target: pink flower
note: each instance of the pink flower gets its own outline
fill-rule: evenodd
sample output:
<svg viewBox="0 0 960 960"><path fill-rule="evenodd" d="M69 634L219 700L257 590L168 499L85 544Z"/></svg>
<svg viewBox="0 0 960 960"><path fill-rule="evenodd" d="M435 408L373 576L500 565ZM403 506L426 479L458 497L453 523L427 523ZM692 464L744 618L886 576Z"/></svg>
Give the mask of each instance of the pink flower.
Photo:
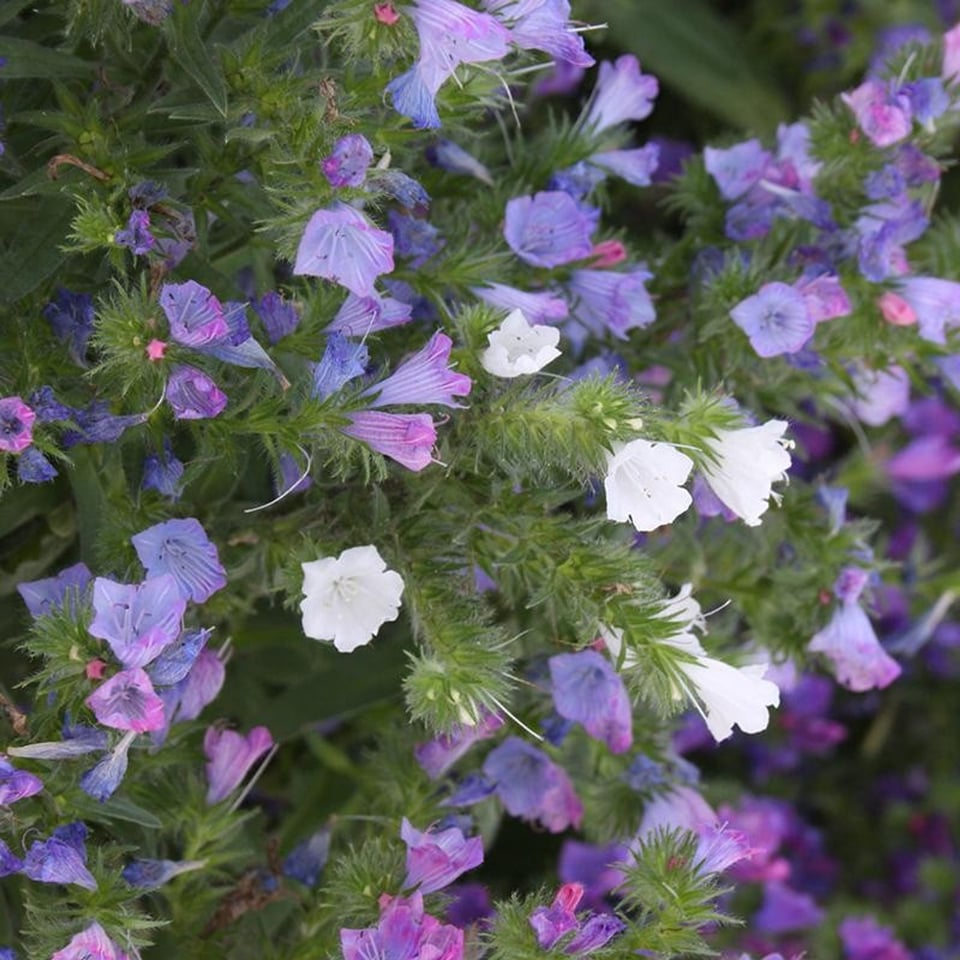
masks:
<svg viewBox="0 0 960 960"><path fill-rule="evenodd" d="M436 431L431 417L426 414L398 414L370 410L350 414L351 425L341 428L343 433L368 444L371 448L415 472L422 470L433 461L433 448L436 442Z"/></svg>
<svg viewBox="0 0 960 960"><path fill-rule="evenodd" d="M270 750L274 743L272 736L265 726L257 726L246 736L231 730L222 730L215 727L208 728L204 738L204 752L207 758L206 771L209 785L206 800L208 805L216 804L229 795L241 782L255 763Z"/></svg>
<svg viewBox="0 0 960 960"><path fill-rule="evenodd" d="M140 667L119 672L105 682L86 699L85 703L94 713L101 724L108 727L141 733L159 729L164 725L164 709L162 700L156 695L150 679L144 670Z"/></svg>
<svg viewBox="0 0 960 960"><path fill-rule="evenodd" d="M446 887L465 872L478 866L483 862L483 843L480 837L466 838L458 828L454 827L433 833L417 831L404 817L401 828L401 837L408 848L406 862L407 872L403 887L416 887L421 894L433 893Z"/></svg>
<svg viewBox="0 0 960 960"><path fill-rule="evenodd" d="M36 418L34 411L21 400L20 396L11 396L0 399L0 451L9 453L18 454L32 444L32 426Z"/></svg>
<svg viewBox="0 0 960 960"><path fill-rule="evenodd" d="M99 923L93 923L83 931L74 936L66 946L52 955L50 960L128 960L128 955L121 950L107 935Z"/></svg>
<svg viewBox="0 0 960 960"><path fill-rule="evenodd" d="M379 22L389 26L395 25L399 20L399 15L390 2L374 4L374 16Z"/></svg>

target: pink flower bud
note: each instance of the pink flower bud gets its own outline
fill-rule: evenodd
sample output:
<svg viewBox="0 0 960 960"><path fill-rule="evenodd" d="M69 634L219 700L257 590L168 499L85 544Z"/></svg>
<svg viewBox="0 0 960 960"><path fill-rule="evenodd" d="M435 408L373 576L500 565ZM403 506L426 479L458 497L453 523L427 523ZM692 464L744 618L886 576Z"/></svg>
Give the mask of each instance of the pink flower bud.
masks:
<svg viewBox="0 0 960 960"><path fill-rule="evenodd" d="M917 323L917 316L914 310L904 298L891 291L887 291L877 299L877 304L884 318L888 323L899 326L909 326Z"/></svg>

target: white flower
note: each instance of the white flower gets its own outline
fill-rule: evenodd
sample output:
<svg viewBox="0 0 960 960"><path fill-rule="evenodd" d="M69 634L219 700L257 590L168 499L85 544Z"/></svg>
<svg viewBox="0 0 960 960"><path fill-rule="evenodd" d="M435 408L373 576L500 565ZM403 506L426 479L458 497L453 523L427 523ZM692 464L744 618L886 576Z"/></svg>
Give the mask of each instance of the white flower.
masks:
<svg viewBox="0 0 960 960"><path fill-rule="evenodd" d="M719 742L732 734L734 724L745 733L757 733L765 730L769 722L769 707L779 706L780 693L776 684L763 678L770 664L764 663L734 667L722 661L706 656L698 656L694 662L684 662L677 665L693 688L688 691L695 706L703 717L711 734Z"/></svg>
<svg viewBox="0 0 960 960"><path fill-rule="evenodd" d="M778 499L771 489L773 483L784 479L791 464L789 450L794 444L782 436L789 425L784 421L771 420L761 426L732 430L718 430L716 439L706 439L706 445L717 459L704 465L703 471L708 484L720 500L749 526L759 526L761 516L768 508L771 497Z"/></svg>
<svg viewBox="0 0 960 960"><path fill-rule="evenodd" d="M376 547L368 545L346 549L337 558L327 557L301 564L304 575L303 591L305 596L300 605L304 633L310 638L332 641L339 652L350 652L370 641L385 622L396 620L398 616L404 584L398 572L388 570Z"/></svg>
<svg viewBox="0 0 960 960"><path fill-rule="evenodd" d="M628 443L616 445L612 453L608 454L607 473L604 482L607 501L607 518L617 521L631 521L638 531L647 532L672 522L689 508L692 502L691 495L682 485L688 478L693 466L692 460L669 444L652 442L642 439L636 439Z"/></svg>
<svg viewBox="0 0 960 960"><path fill-rule="evenodd" d="M562 354L556 347L560 338L559 329L544 325L530 325L521 310L512 311L503 321L498 329L488 335L489 347L480 354L481 365L490 373L501 378L512 378L537 372Z"/></svg>

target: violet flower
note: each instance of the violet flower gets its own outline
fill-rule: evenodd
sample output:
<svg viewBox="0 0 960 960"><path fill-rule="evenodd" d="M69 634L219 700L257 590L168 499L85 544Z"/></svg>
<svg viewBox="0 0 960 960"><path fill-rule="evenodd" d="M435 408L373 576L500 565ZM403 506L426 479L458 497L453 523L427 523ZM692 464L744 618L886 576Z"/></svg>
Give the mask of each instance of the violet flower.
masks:
<svg viewBox="0 0 960 960"><path fill-rule="evenodd" d="M128 765L128 751L137 733L129 730L120 740L111 752L81 776L79 784L82 790L102 803L106 801L117 789L126 773Z"/></svg>
<svg viewBox="0 0 960 960"><path fill-rule="evenodd" d="M593 247L591 237L597 223L597 210L583 208L568 194L562 191L544 191L531 196L516 197L507 202L505 213L504 236L509 246L521 259L534 266L553 267L588 257Z"/></svg>
<svg viewBox="0 0 960 960"><path fill-rule="evenodd" d="M270 344L275 344L284 337L295 331L300 321L300 316L296 308L293 304L283 300L280 294L274 291L268 291L259 301L254 304L254 309L260 318Z"/></svg>
<svg viewBox="0 0 960 960"><path fill-rule="evenodd" d="M541 50L554 58L581 69L592 66L596 61L586 52L582 35L575 30L570 22L571 10L569 0L484 0L483 7L493 14L509 28L511 43L524 50Z"/></svg>
<svg viewBox="0 0 960 960"><path fill-rule="evenodd" d="M40 778L27 771L16 769L4 756L0 754L0 806L6 806L39 793L43 788L43 783Z"/></svg>
<svg viewBox="0 0 960 960"><path fill-rule="evenodd" d="M574 297L573 316L595 334L600 335L606 331L621 340L625 340L630 330L646 328L655 320L655 308L645 285L653 276L641 263L636 268L624 273L607 270L588 269L572 271L569 288Z"/></svg>
<svg viewBox="0 0 960 960"><path fill-rule="evenodd" d="M348 340L342 333L332 332L328 336L323 355L319 363L313 365L313 383L311 393L317 399L324 400L331 396L352 380L362 375L365 371L369 362L369 351L363 342L358 343Z"/></svg>
<svg viewBox="0 0 960 960"><path fill-rule="evenodd" d="M206 769L208 784L206 804L213 805L225 799L241 782L255 763L269 751L275 743L267 727L255 726L246 736L231 730L222 730L212 726L206 730L203 747L207 760Z"/></svg>
<svg viewBox="0 0 960 960"><path fill-rule="evenodd" d="M474 725L459 725L446 734L442 734L432 740L417 745L414 751L417 762L431 779L437 780L476 743L491 737L503 726L504 722L498 715L484 711L478 724Z"/></svg>
<svg viewBox="0 0 960 960"><path fill-rule="evenodd" d="M137 256L145 255L152 249L156 241L150 230L150 215L145 209L135 209L130 214L126 228L117 231L114 236L114 240L117 244L128 248Z"/></svg>
<svg viewBox="0 0 960 960"><path fill-rule="evenodd" d="M166 387L165 398L170 405L176 419L200 419L213 418L219 415L227 405L227 397L210 377L196 368L183 364L173 365Z"/></svg>
<svg viewBox="0 0 960 960"><path fill-rule="evenodd" d="M50 482L60 474L49 460L34 446L30 446L21 453L17 460L17 479L22 483L36 484Z"/></svg>
<svg viewBox="0 0 960 960"><path fill-rule="evenodd" d="M471 292L484 302L509 312L520 310L533 325L542 325L565 319L569 313L569 307L562 297L548 291L528 292L500 283L490 282L485 286L471 288Z"/></svg>
<svg viewBox="0 0 960 960"><path fill-rule="evenodd" d="M0 399L0 452L19 454L33 443L32 427L36 417L35 412L23 402L19 396L9 396Z"/></svg>
<svg viewBox="0 0 960 960"><path fill-rule="evenodd" d="M55 829L50 839L34 841L24 859L23 874L33 880L46 883L75 884L90 890L95 890L97 886L96 880L86 866L87 855L85 845L87 830L84 824L75 822Z"/></svg>
<svg viewBox="0 0 960 960"><path fill-rule="evenodd" d="M433 893L446 887L465 872L478 866L483 862L483 840L479 837L466 839L461 831L455 827L435 832L419 832L404 816L401 828L401 837L407 846L405 888L416 887L421 894Z"/></svg>
<svg viewBox="0 0 960 960"><path fill-rule="evenodd" d="M878 147L887 147L907 137L912 130L912 114L910 100L895 81L882 81L874 79L868 79L853 91L842 94L841 98L852 111L858 124L870 141Z"/></svg>
<svg viewBox="0 0 960 960"><path fill-rule="evenodd" d="M426 414L398 414L379 411L370 410L349 414L351 425L340 428L344 434L365 443L373 449L415 472L421 471L433 461L433 449L436 443L436 430L431 417Z"/></svg>
<svg viewBox="0 0 960 960"><path fill-rule="evenodd" d="M364 337L370 333L407 323L411 320L412 310L411 306L396 299L382 296L375 291L370 296L360 297L352 293L348 295L335 316L324 331L328 334L336 332L346 336L355 336Z"/></svg>
<svg viewBox="0 0 960 960"><path fill-rule="evenodd" d="M580 723L593 738L604 741L613 753L623 753L632 745L632 706L621 676L605 657L593 650L587 649L575 653L555 655L549 659L553 699L556 710L562 717Z"/></svg>
<svg viewBox="0 0 960 960"><path fill-rule="evenodd" d="M295 847L282 863L281 870L284 875L299 881L308 887L316 887L320 874L327 862L330 848L331 834L330 828L325 826L315 832L309 837Z"/></svg>
<svg viewBox="0 0 960 960"><path fill-rule="evenodd" d="M323 278L343 286L358 296L372 295L377 276L394 271L393 236L372 226L363 214L347 204L337 202L330 208L317 210L306 226L299 245L293 271L295 275L309 275Z"/></svg>
<svg viewBox="0 0 960 960"><path fill-rule="evenodd" d="M406 359L385 379L372 385L365 393L375 395L370 404L372 408L401 404L436 404L451 407L462 407L453 398L469 395L472 385L471 377L455 372L450 368L450 356L452 341L446 334L437 331L420 351Z"/></svg>
<svg viewBox="0 0 960 960"><path fill-rule="evenodd" d="M831 664L834 674L841 685L856 692L886 687L901 674L901 667L883 649L866 614L857 602L869 578L865 571L850 566L842 571L834 586L834 592L840 603L826 627L816 633L808 645L809 651L824 654Z"/></svg>
<svg viewBox="0 0 960 960"><path fill-rule="evenodd" d="M108 936L99 923L94 922L84 930L74 936L66 946L52 955L50 960L129 960L128 955L119 948Z"/></svg>
<svg viewBox="0 0 960 960"><path fill-rule="evenodd" d="M539 822L551 833L559 833L571 826L579 827L583 813L583 807L566 772L543 752L517 737L510 737L488 754L482 767L484 776L494 783L497 794L506 809L511 815Z"/></svg>
<svg viewBox="0 0 960 960"><path fill-rule="evenodd" d="M84 702L94 713L100 723L105 726L126 731L145 732L161 728L164 724L164 713L163 702L156 694L148 675L140 667L118 672L94 691Z"/></svg>
<svg viewBox="0 0 960 960"><path fill-rule="evenodd" d="M820 926L825 916L823 909L818 907L810 894L793 889L784 882L775 880L765 884L763 905L755 915L752 922L761 932L778 934Z"/></svg>
<svg viewBox="0 0 960 960"><path fill-rule="evenodd" d="M816 324L802 295L793 287L781 282L771 282L763 285L757 293L743 300L730 310L730 316L749 338L751 345L759 356L766 358L799 351L804 347L813 335Z"/></svg>
<svg viewBox="0 0 960 960"><path fill-rule="evenodd" d="M194 518L170 520L153 526L131 537L131 542L150 577L172 576L182 598L202 604L227 584L226 572L219 559L217 548L209 539L199 521Z"/></svg>
<svg viewBox="0 0 960 960"><path fill-rule="evenodd" d="M723 198L727 200L736 200L748 193L752 188L758 184L773 159L771 154L763 148L759 140L751 139L734 145L728 148L705 147L704 158L706 170L714 179Z"/></svg>
<svg viewBox="0 0 960 960"><path fill-rule="evenodd" d="M462 930L450 925L443 925L431 915L424 913L422 893L417 892L406 898L383 895L380 899L381 914L376 927L361 929L341 928L340 941L344 960L370 960L377 957L386 960L464 960L464 935Z"/></svg>
<svg viewBox="0 0 960 960"><path fill-rule="evenodd" d="M146 580L141 584L128 585L99 577L94 581L93 598L94 617L88 631L97 638L106 640L117 659L127 668L143 667L156 657L163 649L175 641L180 632L186 602L174 577L166 573Z"/></svg>
<svg viewBox="0 0 960 960"><path fill-rule="evenodd" d="M605 61L600 64L598 79L592 96L580 123L594 133L599 133L611 127L627 121L637 121L645 119L653 111L653 100L658 96L659 86L656 77L642 74L639 60L631 54L624 54L613 63Z"/></svg>
<svg viewBox="0 0 960 960"><path fill-rule="evenodd" d="M168 438L164 438L162 449L148 454L144 460L142 486L144 490L153 490L173 501L179 500L182 490L182 480L185 469L184 463L176 457Z"/></svg>
<svg viewBox="0 0 960 960"><path fill-rule="evenodd" d="M207 861L178 861L151 859L135 859L125 866L121 874L126 883L133 887L144 890L154 890L160 888L176 876L203 868Z"/></svg>
<svg viewBox="0 0 960 960"><path fill-rule="evenodd" d="M222 304L208 289L193 280L180 284L164 284L160 291L159 302L169 322L170 336L177 342L190 347L200 347L227 335L228 327Z"/></svg>
<svg viewBox="0 0 960 960"><path fill-rule="evenodd" d="M20 872L23 868L23 861L14 855L4 840L0 839L0 878L2 878Z"/></svg>
<svg viewBox="0 0 960 960"><path fill-rule="evenodd" d="M363 184L367 170L373 159L373 150L366 138L360 134L347 134L336 142L332 151L321 163L321 168L329 183L334 187L359 187Z"/></svg>
<svg viewBox="0 0 960 960"><path fill-rule="evenodd" d="M72 616L76 616L79 604L85 597L92 575L86 565L81 562L68 567L53 577L17 584L17 590L33 618L48 615L59 608Z"/></svg>
<svg viewBox="0 0 960 960"><path fill-rule="evenodd" d="M90 295L83 293L75 293L62 287L57 290L55 298L44 307L42 313L51 326L56 337L67 346L70 357L79 365L84 366L88 341L93 331L94 319L93 299Z"/></svg>

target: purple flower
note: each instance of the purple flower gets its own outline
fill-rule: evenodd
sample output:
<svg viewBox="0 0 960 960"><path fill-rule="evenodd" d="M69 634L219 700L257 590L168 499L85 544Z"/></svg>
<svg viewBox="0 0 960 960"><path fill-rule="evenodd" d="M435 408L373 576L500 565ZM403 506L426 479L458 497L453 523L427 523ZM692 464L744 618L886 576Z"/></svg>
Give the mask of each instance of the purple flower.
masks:
<svg viewBox="0 0 960 960"><path fill-rule="evenodd" d="M597 133L629 120L644 120L653 110L653 101L660 90L656 77L642 74L639 61L634 55L624 54L613 63L604 61L600 64L598 80L582 122L583 126Z"/></svg>
<svg viewBox="0 0 960 960"><path fill-rule="evenodd" d="M575 910L583 896L584 888L580 883L567 883L561 886L551 906L535 908L528 920L536 935L538 945L543 949L549 950L566 934L578 928Z"/></svg>
<svg viewBox="0 0 960 960"><path fill-rule="evenodd" d="M840 603L827 626L815 634L808 645L808 651L822 653L830 662L834 674L841 685L856 692L886 687L901 674L901 669L898 663L889 656L880 644L869 618L858 603L859 596L866 583L865 573L855 568L847 568L841 574L834 586L834 591Z"/></svg>
<svg viewBox="0 0 960 960"><path fill-rule="evenodd" d="M40 778L31 773L14 768L4 756L0 755L0 806L7 806L20 800L34 795L43 789L43 784Z"/></svg>
<svg viewBox="0 0 960 960"><path fill-rule="evenodd" d="M402 818L401 837L407 846L405 888L416 887L421 894L428 894L443 889L465 872L478 866L483 862L483 843L480 837L466 839L461 831L455 827L435 832L421 832L412 827L407 818Z"/></svg>
<svg viewBox="0 0 960 960"><path fill-rule="evenodd" d="M175 579L182 598L201 604L227 584L226 575L219 558L216 546L210 541L199 521L194 518L169 520L153 526L132 537L131 541L149 576L169 574Z"/></svg>
<svg viewBox="0 0 960 960"><path fill-rule="evenodd" d="M487 167L461 147L452 141L441 138L427 148L427 158L430 163L446 171L473 177L489 186L494 187L494 181Z"/></svg>
<svg viewBox="0 0 960 960"><path fill-rule="evenodd" d="M583 201L606 177L606 171L585 161L581 161L569 167L553 173L547 183L548 190L554 190L564 192L577 201Z"/></svg>
<svg viewBox="0 0 960 960"><path fill-rule="evenodd" d="M58 471L50 462L34 445L24 450L17 459L17 475L20 482L37 484L51 481L58 476Z"/></svg>
<svg viewBox="0 0 960 960"><path fill-rule="evenodd" d="M511 815L539 822L550 832L559 833L571 826L579 827L582 818L583 808L565 771L540 750L515 737L508 737L503 743L488 754L482 768L485 777L496 784L496 791L504 806Z"/></svg>
<svg viewBox="0 0 960 960"><path fill-rule="evenodd" d="M475 725L462 725L432 740L417 745L414 752L417 761L431 779L438 779L476 743L491 737L503 726L503 719L495 714L484 712L479 723Z"/></svg>
<svg viewBox="0 0 960 960"><path fill-rule="evenodd" d="M857 394L850 407L859 420L871 426L881 426L892 417L901 415L909 408L910 382L907 374L900 366L892 366L885 370L870 370L859 368L853 372L852 378Z"/></svg>
<svg viewBox="0 0 960 960"><path fill-rule="evenodd" d="M278 496L285 493L289 495L304 492L313 486L313 481L309 475L304 475L305 470L293 455L287 452L282 452L278 459L278 475L275 481L276 492Z"/></svg>
<svg viewBox="0 0 960 960"><path fill-rule="evenodd" d="M763 905L753 918L753 922L760 931L767 933L784 933L818 926L824 920L824 911L818 907L810 895L793 889L781 881L771 881L765 885Z"/></svg>
<svg viewBox="0 0 960 960"><path fill-rule="evenodd" d="M20 396L9 396L0 399L0 452L19 454L32 443L32 426L36 418L34 411L21 400Z"/></svg>
<svg viewBox="0 0 960 960"><path fill-rule="evenodd" d="M899 91L906 96L909 102L913 118L931 132L934 127L934 121L944 114L951 106L951 99L945 90L941 79L936 76L902 84Z"/></svg>
<svg viewBox="0 0 960 960"><path fill-rule="evenodd" d="M884 82L869 78L852 92L842 94L841 98L852 111L858 124L870 141L878 147L890 146L908 136L912 128L911 105L908 96L900 89L895 81Z"/></svg>
<svg viewBox="0 0 960 960"><path fill-rule="evenodd" d="M121 874L126 883L133 887L144 890L155 890L166 884L175 876L200 869L206 865L206 861L178 861L151 859L137 859L132 861L122 870Z"/></svg>
<svg viewBox="0 0 960 960"><path fill-rule="evenodd" d="M947 437L935 434L916 438L886 460L884 465L887 473L893 480L910 482L940 480L953 476L960 471L960 451L951 445Z"/></svg>
<svg viewBox="0 0 960 960"><path fill-rule="evenodd" d="M84 563L77 563L65 569L53 577L19 584L17 590L33 617L45 616L57 609L62 609L75 616L80 601L90 583L92 575Z"/></svg>
<svg viewBox="0 0 960 960"><path fill-rule="evenodd" d="M434 99L440 88L461 63L474 63L502 59L508 52L510 33L491 15L475 11L453 0L417 0L409 15L416 27L420 43L420 56L410 71L391 82L387 88L396 111L414 120L415 127L440 127L440 122Z"/></svg>
<svg viewBox="0 0 960 960"><path fill-rule="evenodd" d="M920 202L907 199L899 199L894 202L872 204L864 208L854 227L858 238L858 266L862 275L873 282L879 282L889 277L901 275L907 272L904 245L920 237L926 231L929 221Z"/></svg>
<svg viewBox="0 0 960 960"><path fill-rule="evenodd" d="M164 725L151 733L151 738L155 745L161 745L165 740L170 728L175 722L196 719L205 707L214 700L222 688L225 678L225 668L223 663L215 653L206 649L202 649L185 677L172 686L161 689L160 696L164 706Z"/></svg>
<svg viewBox="0 0 960 960"><path fill-rule="evenodd" d="M524 261L535 266L552 267L588 257L592 250L591 237L597 222L597 211L590 209L584 209L567 193L560 191L545 191L534 195L513 198L506 204L504 234L509 247Z"/></svg>
<svg viewBox="0 0 960 960"><path fill-rule="evenodd" d="M839 924L838 931L845 950L846 960L910 960L911 954L896 938L892 930L887 927L880 926L873 917L848 917Z"/></svg>
<svg viewBox="0 0 960 960"><path fill-rule="evenodd" d="M44 385L31 393L28 404L36 414L36 422L43 423L59 422L71 419L75 411L71 408L58 402L50 385Z"/></svg>
<svg viewBox="0 0 960 960"><path fill-rule="evenodd" d="M780 282L764 284L756 294L743 300L730 311L731 318L747 335L751 344L758 355L765 358L800 351L812 336L815 328L815 322L802 295L791 286Z"/></svg>
<svg viewBox="0 0 960 960"><path fill-rule="evenodd" d="M389 297L384 297L374 291L369 297L360 297L350 292L332 321L326 328L325 333L340 333L346 336L357 336L364 337L369 333L407 323L411 320L412 309L410 305Z"/></svg>
<svg viewBox="0 0 960 960"><path fill-rule="evenodd" d="M376 927L361 929L341 928L340 941L344 960L463 960L464 948L464 931L449 925L444 925L423 910L422 894L416 892L408 898L381 896L381 914Z"/></svg>
<svg viewBox="0 0 960 960"><path fill-rule="evenodd" d="M575 653L555 655L549 659L553 699L556 710L562 717L580 723L593 738L604 741L613 753L622 753L632 745L632 706L621 676L605 657L593 650L587 649Z"/></svg>
<svg viewBox="0 0 960 960"><path fill-rule="evenodd" d="M898 292L916 314L920 334L924 339L939 344L946 344L946 333L960 324L960 283L944 279L928 277L912 277L898 281Z"/></svg>
<svg viewBox="0 0 960 960"><path fill-rule="evenodd" d="M142 667L157 657L160 652L176 640L180 631L186 603L173 576L164 575L149 578L141 584L129 585L98 577L94 582L93 597L94 618L89 627L89 632L95 637L106 640L117 659L127 668Z"/></svg>
<svg viewBox="0 0 960 960"><path fill-rule="evenodd" d="M50 960L129 960L128 955L121 950L108 936L100 924L95 922L83 931L75 935L66 946L52 955ZM124 0L124 2L129 4L129 0Z"/></svg>
<svg viewBox="0 0 960 960"><path fill-rule="evenodd" d="M67 430L63 436L63 446L67 448L80 444L115 443L128 428L144 423L146 419L146 414L118 415L111 414L107 401L94 401L85 409L72 411L72 418L77 430Z"/></svg>
<svg viewBox="0 0 960 960"><path fill-rule="evenodd" d="M20 872L23 868L23 861L16 857L5 842L0 839L0 878L2 878Z"/></svg>
<svg viewBox="0 0 960 960"><path fill-rule="evenodd" d="M190 347L199 347L224 337L229 330L223 307L218 299L204 286L192 280L181 284L164 284L160 291L159 302L169 322L170 336L177 342Z"/></svg>
<svg viewBox="0 0 960 960"><path fill-rule="evenodd" d="M585 326L598 335L605 331L624 341L629 330L647 327L655 320L655 309L644 284L653 277L642 265L626 273L622 273L606 270L575 270L571 275L569 289L576 299L573 314Z"/></svg>
<svg viewBox="0 0 960 960"><path fill-rule="evenodd" d="M396 461L408 469L418 472L433 462L433 449L436 442L436 431L431 417L426 414L398 414L369 410L350 414L351 425L340 428L344 434L365 443L378 452Z"/></svg>
<svg viewBox="0 0 960 960"><path fill-rule="evenodd" d="M561 297L546 291L536 292L523 291L500 283L490 282L487 286L471 288L471 292L484 302L510 312L518 308L532 325L541 325L564 319L568 316L569 309L565 300Z"/></svg>
<svg viewBox="0 0 960 960"><path fill-rule="evenodd" d="M203 748L207 760L206 769L208 784L206 802L209 806L218 803L228 796L241 782L255 763L269 751L275 743L267 727L257 725L246 736L231 730L223 730L210 726L205 733Z"/></svg>
<svg viewBox="0 0 960 960"><path fill-rule="evenodd" d="M147 672L154 686L169 686L178 683L187 677L205 646L212 632L212 629L197 629L184 631L178 640L163 651L154 661Z"/></svg>
<svg viewBox="0 0 960 960"><path fill-rule="evenodd" d="M596 61L585 51L583 37L570 25L570 0L484 0L484 8L509 26L512 44L522 49L543 51L555 58L577 68L591 67Z"/></svg>
<svg viewBox="0 0 960 960"><path fill-rule="evenodd" d="M330 155L321 162L321 168L329 183L335 187L358 187L363 184L367 170L373 159L373 150L366 138L359 134L348 134L337 141Z"/></svg>
<svg viewBox="0 0 960 960"><path fill-rule="evenodd" d="M155 693L149 677L141 667L122 671L106 681L84 701L94 713L100 723L105 726L126 731L147 732L161 728L164 724L164 708L162 700Z"/></svg>
<svg viewBox="0 0 960 960"><path fill-rule="evenodd" d="M151 180L139 182L128 190L128 197L137 209L146 209L155 205L166 198L169 194L166 187Z"/></svg>
<svg viewBox="0 0 960 960"><path fill-rule="evenodd" d="M129 748L137 733L130 731L123 736L113 750L93 767L82 775L79 784L82 790L103 804L118 788L127 770Z"/></svg>
<svg viewBox="0 0 960 960"><path fill-rule="evenodd" d="M722 197L727 200L735 200L743 196L760 181L772 161L772 155L763 148L759 140L753 139L733 145L728 148L718 148L706 147L704 151L704 160L706 169L716 182Z"/></svg>
<svg viewBox="0 0 960 960"><path fill-rule="evenodd" d="M620 844L598 846L573 840L565 840L560 852L557 869L560 879L565 883L578 883L584 886L584 904L598 908L604 907L604 898L624 881L624 875L618 864L622 866L627 857L627 846Z"/></svg>
<svg viewBox="0 0 960 960"><path fill-rule="evenodd" d="M632 185L643 187L650 185L659 161L659 146L652 143L640 148L624 149L596 153L589 158L589 163L614 174Z"/></svg>
<svg viewBox="0 0 960 960"><path fill-rule="evenodd" d="M185 469L184 465L173 452L172 446L168 438L164 438L162 450L150 453L144 458L142 487L146 490L153 490L174 501L178 500L182 491L182 479Z"/></svg>
<svg viewBox="0 0 960 960"><path fill-rule="evenodd" d="M313 380L312 395L323 401L338 391L347 383L364 373L369 361L369 354L366 346L363 342L357 343L348 340L341 333L333 332L328 335L323 356L319 363L313 365Z"/></svg>
<svg viewBox="0 0 960 960"><path fill-rule="evenodd" d="M694 867L699 875L718 874L752 855L752 851L744 834L734 830L729 830L725 827L712 824L701 828L698 832L696 849L693 858Z"/></svg>
<svg viewBox="0 0 960 960"><path fill-rule="evenodd" d="M114 239L117 244L129 248L136 256L145 255L152 249L155 243L155 239L150 231L150 220L149 213L143 209L134 209L129 216L126 228L116 232Z"/></svg>
<svg viewBox="0 0 960 960"><path fill-rule="evenodd" d="M76 822L56 828L49 839L35 841L27 852L22 872L32 880L47 883L75 884L94 891L97 886L96 880L86 867L87 856L85 847L86 829L83 823Z"/></svg>
<svg viewBox="0 0 960 960"><path fill-rule="evenodd" d="M294 305L283 300L280 294L274 291L268 291L259 301L254 304L254 309L260 318L270 344L274 344L294 331L300 323L300 316Z"/></svg>
<svg viewBox="0 0 960 960"><path fill-rule="evenodd" d="M794 284L794 289L802 295L809 313L815 324L831 319L849 315L852 310L850 301L837 276L832 274L820 274L813 277L802 278Z"/></svg>
<svg viewBox="0 0 960 960"><path fill-rule="evenodd" d="M388 214L388 222L394 241L394 252L398 256L409 260L409 266L415 268L420 266L437 253L443 246L439 230L423 218L403 214L392 209Z"/></svg>
<svg viewBox="0 0 960 960"><path fill-rule="evenodd" d="M374 228L361 213L353 207L338 202L328 209L319 209L312 216L305 229L299 245L293 272L297 275L307 275L321 277L345 287L358 296L371 296L377 276L394 270L393 249L393 237L388 232Z"/></svg>
<svg viewBox="0 0 960 960"><path fill-rule="evenodd" d="M613 914L602 913L590 916L582 925L579 931L564 947L564 952L569 955L578 956L583 956L603 947L614 937L626 930L626 924Z"/></svg>
<svg viewBox="0 0 960 960"><path fill-rule="evenodd" d="M50 760L57 759L69 759L95 752L105 751L108 747L108 737L106 732L97 728L82 725L73 727L64 724L63 732L64 740L58 741L37 742L18 747L9 747L8 752L12 755L32 759Z"/></svg>
<svg viewBox="0 0 960 960"><path fill-rule="evenodd" d="M227 398L211 378L201 371L189 365L178 364L173 367L166 386L165 396L172 409L176 419L203 419L217 417L227 405Z"/></svg>
<svg viewBox="0 0 960 960"><path fill-rule="evenodd" d="M330 827L323 827L295 847L284 860L281 867L283 875L295 879L309 887L315 887L328 858L330 848L331 832Z"/></svg>
<svg viewBox="0 0 960 960"><path fill-rule="evenodd" d="M395 200L402 206L412 210L422 210L428 207L430 203L430 196L421 184L400 170L390 168L386 169L375 169L367 179L367 189L373 192L380 192Z"/></svg>
<svg viewBox="0 0 960 960"><path fill-rule="evenodd" d="M55 298L44 307L42 313L51 326L56 337L68 346L68 352L76 364L84 365L87 345L93 330L94 320L94 312L92 296L82 293L74 293L64 288L58 288Z"/></svg>
<svg viewBox="0 0 960 960"><path fill-rule="evenodd" d="M445 333L437 332L423 348L400 364L395 371L384 380L372 385L365 394L377 394L370 404L374 408L399 404L436 404L451 407L460 407L453 398L469 395L472 385L471 377L454 372L449 366L452 341Z"/></svg>

